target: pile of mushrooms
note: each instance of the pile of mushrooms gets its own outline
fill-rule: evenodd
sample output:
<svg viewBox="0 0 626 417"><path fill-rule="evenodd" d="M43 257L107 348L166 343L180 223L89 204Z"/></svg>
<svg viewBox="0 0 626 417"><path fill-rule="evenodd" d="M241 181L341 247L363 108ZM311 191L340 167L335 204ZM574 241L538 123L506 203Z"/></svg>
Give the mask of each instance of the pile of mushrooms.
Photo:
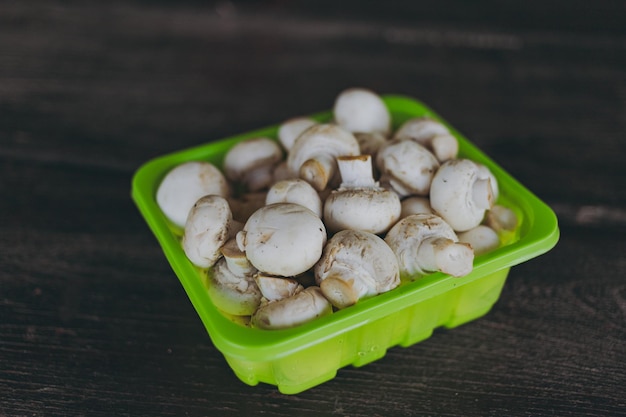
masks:
<svg viewBox="0 0 626 417"><path fill-rule="evenodd" d="M437 272L460 278L472 272L474 257L501 247L501 233L517 228L517 218L512 210L497 204L499 190L496 179L486 166L458 156L459 142L444 124L432 117L416 117L405 121L394 132L391 115L380 96L367 88L351 88L341 92L334 103L332 121L320 122L307 117L295 117L281 123L275 138L261 137L239 142L228 151L220 168L206 161L185 162L168 172L158 187L156 199L165 217L182 232L181 245L189 261L206 275L209 296L220 311L250 326L265 329L289 328L349 307L363 300L391 290L406 282Z"/></svg>

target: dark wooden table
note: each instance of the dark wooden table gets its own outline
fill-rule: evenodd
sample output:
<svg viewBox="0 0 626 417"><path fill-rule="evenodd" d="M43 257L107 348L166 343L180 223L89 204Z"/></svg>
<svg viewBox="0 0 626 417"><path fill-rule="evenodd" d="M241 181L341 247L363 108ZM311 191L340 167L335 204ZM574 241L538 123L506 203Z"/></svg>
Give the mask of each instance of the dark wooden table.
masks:
<svg viewBox="0 0 626 417"><path fill-rule="evenodd" d="M56 0L35 2L7 1L0 6L0 416L327 415L350 416L428 415L483 416L626 416L626 141L626 8L622 1L468 2L454 1L432 2L231 1L213 2L72 2ZM248 386L238 380L210 339L157 242L130 198L131 176L143 162L160 155L330 107L338 91L351 86L364 86L381 93L402 93L425 101L557 212L562 237L553 251L513 268L498 302L487 316L455 329L437 331L430 339L407 348L392 347L384 358L361 368L345 367L333 380L297 395L282 395L271 385Z"/></svg>

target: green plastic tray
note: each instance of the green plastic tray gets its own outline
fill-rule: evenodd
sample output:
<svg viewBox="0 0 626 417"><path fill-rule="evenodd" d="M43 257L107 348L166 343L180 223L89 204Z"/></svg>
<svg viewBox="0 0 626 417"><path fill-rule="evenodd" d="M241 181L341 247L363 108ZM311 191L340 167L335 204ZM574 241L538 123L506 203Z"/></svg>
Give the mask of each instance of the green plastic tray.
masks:
<svg viewBox="0 0 626 417"><path fill-rule="evenodd" d="M339 369L348 365L361 366L383 357L388 349L394 346L408 347L431 336L434 329L440 327L452 328L480 317L487 313L498 299L511 267L547 252L556 245L559 237L557 218L551 209L454 129L444 120L422 103L410 98L392 95L383 97L392 115L394 127L412 117L429 115L445 123L460 142L459 155L486 164L498 180L500 195L498 202L514 210L520 219L519 225L506 244L494 251L475 258L473 273L461 278L454 278L439 272L413 282L405 282L394 290L360 302L353 306L292 329L280 330L263 330L246 327L218 311L208 296L204 274L187 260L180 243L180 231L169 223L159 209L155 200L156 189L166 173L178 164L193 160L206 160L220 166L225 153L235 142L259 136L276 137L278 125L265 128L169 154L149 161L138 169L132 180L132 197L153 233L207 330L213 344L223 355L237 377L247 384L256 385L260 382L276 385L279 391L286 394L295 394L334 378ZM331 119L331 111L311 116L321 121Z"/></svg>

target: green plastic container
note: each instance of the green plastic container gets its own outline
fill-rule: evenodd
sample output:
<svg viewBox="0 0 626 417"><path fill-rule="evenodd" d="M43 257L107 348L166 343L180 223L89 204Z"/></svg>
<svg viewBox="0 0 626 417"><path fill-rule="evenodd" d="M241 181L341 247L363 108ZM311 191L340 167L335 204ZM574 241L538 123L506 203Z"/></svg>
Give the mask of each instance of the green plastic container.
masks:
<svg viewBox="0 0 626 417"><path fill-rule="evenodd" d="M394 290L360 302L353 306L292 329L280 330L262 330L247 327L218 311L207 293L205 274L187 260L180 243L180 232L165 219L155 201L156 188L166 173L178 164L192 160L206 160L220 166L226 151L238 141L260 136L276 137L277 125L169 154L147 162L136 172L132 182L132 197L153 232L207 330L213 344L222 353L236 375L246 384L256 385L260 382L276 385L283 394L299 393L333 378L339 369L348 365L361 366L383 357L388 349L395 346L407 347L428 338L437 327L453 328L485 315L498 299L511 266L519 264L548 251L557 244L559 236L557 218L552 210L426 106L418 101L400 96L383 96L396 127L409 118L428 115L444 122L459 139L461 156L486 164L497 178L500 191L498 203L513 209L519 217L519 226L500 249L475 258L473 273L461 278L454 278L441 273L435 273L417 281L405 282ZM311 116L321 121L330 120L331 111Z"/></svg>

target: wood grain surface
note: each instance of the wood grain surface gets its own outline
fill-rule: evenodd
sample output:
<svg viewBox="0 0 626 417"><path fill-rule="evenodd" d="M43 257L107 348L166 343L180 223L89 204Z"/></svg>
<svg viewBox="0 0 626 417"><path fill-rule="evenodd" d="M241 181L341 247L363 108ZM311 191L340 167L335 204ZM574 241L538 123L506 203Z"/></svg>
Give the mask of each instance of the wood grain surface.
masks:
<svg viewBox="0 0 626 417"><path fill-rule="evenodd" d="M626 416L626 164L626 7L623 1L465 2L250 1L192 2L141 1L79 2L54 0L0 3L0 415L7 416L310 416ZM487 316L452 330L438 330L430 339L407 348L391 348L384 358L361 368L343 367L333 380L297 395L282 395L271 385L248 386L237 379L209 337L157 243L129 196L131 177L140 165L153 157L330 107L338 92L352 85L411 96L427 103L557 212L562 236L554 250L513 268L498 302Z"/></svg>

